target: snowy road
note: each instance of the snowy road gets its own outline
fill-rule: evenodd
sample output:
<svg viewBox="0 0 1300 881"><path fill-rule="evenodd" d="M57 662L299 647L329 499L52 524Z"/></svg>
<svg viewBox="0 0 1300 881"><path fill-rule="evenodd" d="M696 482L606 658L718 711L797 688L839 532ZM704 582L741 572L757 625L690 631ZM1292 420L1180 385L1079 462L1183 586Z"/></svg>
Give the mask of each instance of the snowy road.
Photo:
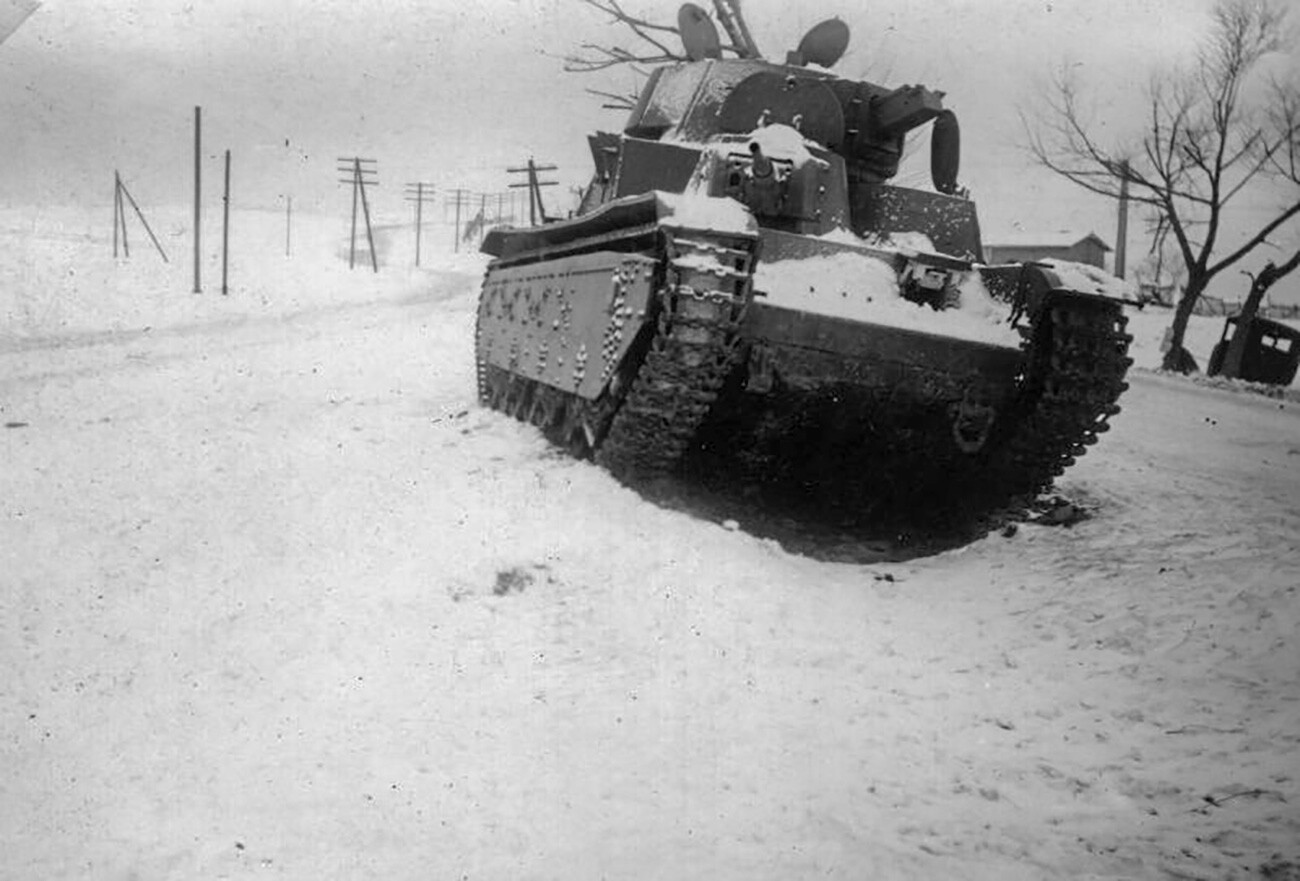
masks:
<svg viewBox="0 0 1300 881"><path fill-rule="evenodd" d="M472 276L443 276L432 297L347 304L280 317L201 324L0 353L0 499L0 656L8 673L0 687L0 877L9 878L975 878L1246 878L1300 859L1300 651L1300 406L1138 372L1113 429L1061 487L1096 516L1068 530L1033 526L911 563L862 566L791 555L775 543L650 504L597 469L553 454L532 429L474 406L471 368Z"/></svg>

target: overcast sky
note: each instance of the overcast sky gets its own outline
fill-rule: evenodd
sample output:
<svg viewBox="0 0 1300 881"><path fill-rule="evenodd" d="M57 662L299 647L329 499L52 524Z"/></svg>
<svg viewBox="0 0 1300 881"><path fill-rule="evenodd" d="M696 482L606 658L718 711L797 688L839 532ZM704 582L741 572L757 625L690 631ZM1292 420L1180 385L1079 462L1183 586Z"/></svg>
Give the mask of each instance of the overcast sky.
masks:
<svg viewBox="0 0 1300 881"><path fill-rule="evenodd" d="M47 0L0 49L1 196L7 204L110 202L113 168L119 169L141 201L180 202L190 197L193 106L204 106L204 148L215 176L223 149L233 150L237 197L244 203L274 205L286 191L306 202L346 195L333 182L335 157L358 154L379 159L378 212L401 212L400 184L418 180L479 190L501 190L509 181L503 168L532 156L559 165L564 185L583 183L591 171L585 136L594 129L619 130L624 114L603 110L585 88L625 91L636 85L629 71L584 75L562 73L560 57L584 40L629 44L628 35L576 0L123 0ZM1033 169L1023 156L1017 112L1055 68L1070 63L1094 95L1101 124L1118 132L1137 121L1139 94L1153 68L1187 58L1207 26L1211 0L830 0L795 4L785 0L745 0L746 15L759 47L779 59L812 24L835 15L850 24L854 38L837 72L895 84L918 82L943 91L963 122L963 181L979 202L987 239L1014 226L1095 231L1114 242L1114 207ZM671 23L676 17L676 1L624 0L628 8Z"/></svg>

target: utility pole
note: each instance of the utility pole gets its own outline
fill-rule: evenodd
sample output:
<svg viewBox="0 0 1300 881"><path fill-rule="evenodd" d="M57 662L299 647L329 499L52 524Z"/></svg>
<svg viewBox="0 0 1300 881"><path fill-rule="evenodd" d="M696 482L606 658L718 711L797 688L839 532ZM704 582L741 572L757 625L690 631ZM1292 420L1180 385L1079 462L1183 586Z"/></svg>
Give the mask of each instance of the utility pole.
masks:
<svg viewBox="0 0 1300 881"><path fill-rule="evenodd" d="M405 201L414 202L416 206L415 253L415 267L421 267L421 246L423 205L426 195L432 200L435 188L433 184L426 182L406 183L406 190Z"/></svg>
<svg viewBox="0 0 1300 881"><path fill-rule="evenodd" d="M201 133L201 108L197 105L194 109L194 241L193 256L194 268L193 293L201 293Z"/></svg>
<svg viewBox="0 0 1300 881"><path fill-rule="evenodd" d="M368 187L378 186L377 177L377 160L357 157L343 157L338 159L339 164L338 173L348 175L348 179L340 179L340 183L352 185L352 202L349 267L353 268L355 264L356 228L358 197L363 211L373 270L378 273L377 257L374 246L373 233L366 191Z"/></svg>
<svg viewBox="0 0 1300 881"><path fill-rule="evenodd" d="M557 170L557 166L551 164L538 166L530 156L526 166L507 168L508 173L527 173L527 182L509 184L513 188L527 187L529 192L529 211L530 225L534 226L538 225L538 216L543 223L547 220L542 201L540 187L545 186L558 186L558 181L540 181L537 172Z"/></svg>
<svg viewBox="0 0 1300 881"><path fill-rule="evenodd" d="M117 259L119 252L119 230L121 230L122 243L125 256L129 257L129 251L125 251L126 247L126 236L125 217L123 209L122 184L119 173L115 171L114 218L113 241L113 256Z"/></svg>
<svg viewBox="0 0 1300 881"><path fill-rule="evenodd" d="M136 201L125 184L121 179L120 173L115 171L115 207L114 256L117 256L117 232L120 225L124 256L129 257L129 251L127 239L125 204L129 202L156 249L165 263L169 262L166 254Z"/></svg>
<svg viewBox="0 0 1300 881"><path fill-rule="evenodd" d="M228 256L229 234L230 192L231 151L226 148L224 156L223 224L222 249L222 296L228 295Z"/></svg>
<svg viewBox="0 0 1300 881"><path fill-rule="evenodd" d="M467 202L470 192L462 188L457 188L451 191L451 195L444 199L444 205L453 204L455 209L455 237L454 252L459 253L461 212L462 207L467 205Z"/></svg>
<svg viewBox="0 0 1300 881"><path fill-rule="evenodd" d="M471 221L472 227L477 234L479 244L481 244L490 225L488 210L488 200L493 195L485 192L478 192L479 208L475 218ZM470 231L467 228L467 237Z"/></svg>
<svg viewBox="0 0 1300 881"><path fill-rule="evenodd" d="M1114 264L1114 274L1121 279L1125 278L1126 268L1127 223L1129 193L1129 165L1127 161L1122 161L1120 168L1121 177L1120 184L1120 193L1118 203L1118 220Z"/></svg>

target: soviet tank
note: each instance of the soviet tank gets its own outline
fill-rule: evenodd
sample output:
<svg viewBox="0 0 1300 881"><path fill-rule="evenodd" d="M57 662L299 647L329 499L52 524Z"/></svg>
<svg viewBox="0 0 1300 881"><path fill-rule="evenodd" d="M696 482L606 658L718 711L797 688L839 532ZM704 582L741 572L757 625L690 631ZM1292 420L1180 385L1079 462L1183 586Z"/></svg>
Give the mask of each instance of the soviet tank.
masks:
<svg viewBox="0 0 1300 881"><path fill-rule="evenodd" d="M1055 268L1041 264L984 265L975 203L958 183L959 124L940 93L919 85L891 88L830 73L825 44L847 43L847 30L837 21L822 24L783 64L754 57L724 59L704 41L687 60L654 69L621 131L588 137L596 171L573 216L528 227L498 227L481 245L490 256L478 306L475 341L480 402L537 426L552 442L630 482L672 472L686 464L806 495L809 500L867 514L913 509L979 512L1044 489L1105 433L1126 385L1128 336L1122 301L1102 290L1072 288ZM930 127L932 190L894 184L908 133Z"/></svg>

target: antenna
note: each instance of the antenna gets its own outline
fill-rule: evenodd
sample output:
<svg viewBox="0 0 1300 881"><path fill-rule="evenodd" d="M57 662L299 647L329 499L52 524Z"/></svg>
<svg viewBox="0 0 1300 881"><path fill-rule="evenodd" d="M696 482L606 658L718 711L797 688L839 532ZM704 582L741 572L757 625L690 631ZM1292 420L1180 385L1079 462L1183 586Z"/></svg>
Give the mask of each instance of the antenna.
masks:
<svg viewBox="0 0 1300 881"><path fill-rule="evenodd" d="M721 57L720 39L716 28L706 12L700 7L692 3L685 3L680 8L678 14L678 25L687 57L692 61Z"/></svg>
<svg viewBox="0 0 1300 881"><path fill-rule="evenodd" d="M787 56L787 64L802 66L812 63L828 69L840 59L846 50L850 39L849 27L839 18L824 21L816 25L805 34L796 50Z"/></svg>

